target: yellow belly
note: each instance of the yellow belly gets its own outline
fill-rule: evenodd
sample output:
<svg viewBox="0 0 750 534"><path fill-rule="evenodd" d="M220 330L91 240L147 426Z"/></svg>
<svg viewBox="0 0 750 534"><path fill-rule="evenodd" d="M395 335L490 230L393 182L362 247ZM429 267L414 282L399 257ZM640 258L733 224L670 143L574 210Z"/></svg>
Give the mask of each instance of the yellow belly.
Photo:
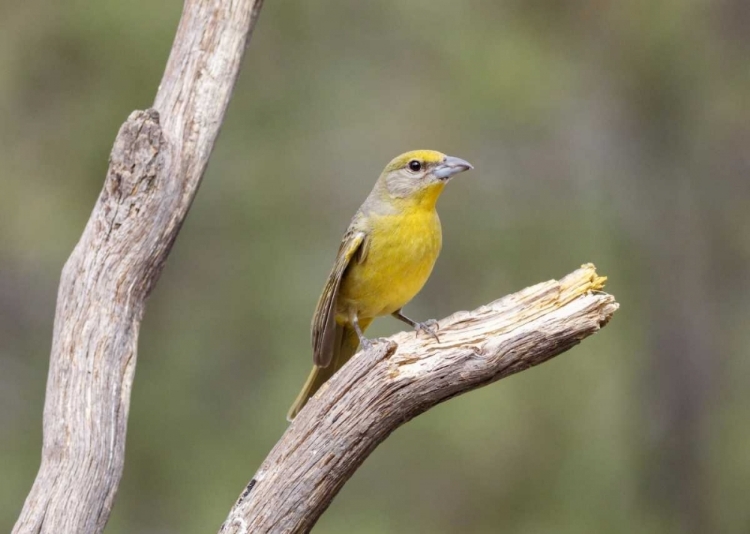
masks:
<svg viewBox="0 0 750 534"><path fill-rule="evenodd" d="M337 318L339 322L346 322L350 310L355 310L360 319L377 317L390 314L404 306L419 292L428 279L441 248L442 236L439 218L434 209L418 209L402 215L373 216L366 257L362 263L352 262L344 275L338 299Z"/></svg>

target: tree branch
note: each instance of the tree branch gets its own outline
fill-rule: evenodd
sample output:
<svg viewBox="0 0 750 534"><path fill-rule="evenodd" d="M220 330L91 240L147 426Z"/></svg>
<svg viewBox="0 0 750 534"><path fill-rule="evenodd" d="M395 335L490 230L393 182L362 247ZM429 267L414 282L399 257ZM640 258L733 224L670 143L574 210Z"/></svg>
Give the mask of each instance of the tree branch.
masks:
<svg viewBox="0 0 750 534"><path fill-rule="evenodd" d="M121 128L114 143L105 184L81 238L61 272L44 411L43 447L40 469L13 532L18 533L100 533L107 523L122 473L129 399L135 368L138 333L145 302L155 284L200 183L237 77L243 54L263 0L186 0L168 63L152 110L133 112Z"/></svg>
<svg viewBox="0 0 750 534"><path fill-rule="evenodd" d="M600 291L606 278L596 275L594 266L589 263L559 281L550 281L528 288L470 312L459 312L439 322L440 344L429 338L415 337L414 332L402 332L353 357L308 404L289 427L240 496L220 530L221 534L300 533L309 532L340 489L373 450L395 429L438 403L541 363L569 349L605 325L619 306L613 297Z"/></svg>

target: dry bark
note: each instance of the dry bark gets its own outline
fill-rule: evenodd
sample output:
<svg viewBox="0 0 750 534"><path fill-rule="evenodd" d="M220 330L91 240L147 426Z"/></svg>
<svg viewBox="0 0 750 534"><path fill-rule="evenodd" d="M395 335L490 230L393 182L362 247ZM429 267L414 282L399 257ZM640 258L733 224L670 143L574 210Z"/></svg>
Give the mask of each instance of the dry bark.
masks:
<svg viewBox="0 0 750 534"><path fill-rule="evenodd" d="M371 349L359 353L324 386L295 419L240 496L220 530L221 534L300 533L309 531L343 485L379 443L398 427L438 403L541 363L570 348L605 325L619 306L613 297L600 291L605 279L596 274L594 266L589 263L559 281L550 281L528 288L470 312L459 312L439 322L440 343L404 332L378 343Z"/></svg>
<svg viewBox="0 0 750 534"><path fill-rule="evenodd" d="M39 471L13 533L100 533L106 525L122 473L128 409L136 359L137 338L146 300L156 281L197 190L217 136L240 66L243 54L263 0L186 0L167 66L152 109L133 112L121 128L113 146L106 181L81 238L64 267L60 281L44 410L42 459Z"/></svg>

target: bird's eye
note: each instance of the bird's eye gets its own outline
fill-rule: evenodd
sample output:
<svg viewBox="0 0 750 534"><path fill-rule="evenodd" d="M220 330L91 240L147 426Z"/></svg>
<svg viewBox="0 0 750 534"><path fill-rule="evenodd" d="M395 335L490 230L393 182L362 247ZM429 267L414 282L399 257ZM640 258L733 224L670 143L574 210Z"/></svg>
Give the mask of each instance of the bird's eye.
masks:
<svg viewBox="0 0 750 534"><path fill-rule="evenodd" d="M421 162L417 160L411 160L408 165L410 170L413 172L417 172L421 170L422 166Z"/></svg>

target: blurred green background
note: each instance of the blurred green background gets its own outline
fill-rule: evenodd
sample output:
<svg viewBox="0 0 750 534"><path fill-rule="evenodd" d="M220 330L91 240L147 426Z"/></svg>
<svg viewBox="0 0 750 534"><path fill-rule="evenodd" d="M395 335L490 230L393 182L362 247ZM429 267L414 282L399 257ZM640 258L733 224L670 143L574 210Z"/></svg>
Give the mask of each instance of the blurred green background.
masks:
<svg viewBox="0 0 750 534"><path fill-rule="evenodd" d="M314 530L323 533L747 533L750 529L750 273L750 4L744 0L672 0L617 2L585 0L387 0L375 2L268 0L255 31L224 126L198 196L151 300L143 324L130 417L125 471L108 533L212 533L286 426L284 415L310 369L309 321L342 233L385 163L408 148L432 148L471 160L477 169L453 181L440 202L445 245L430 282L406 310L416 318L438 317L482 304L531 284L564 275L586 261L594 262L623 307L604 331L552 362L439 406L396 432L371 456L342 491ZM0 532L11 529L39 465L43 401L58 277L101 188L114 135L131 110L147 108L153 100L179 17L182 2L1 0L0 22ZM371 330L375 336L399 331L402 325L386 317Z"/></svg>

